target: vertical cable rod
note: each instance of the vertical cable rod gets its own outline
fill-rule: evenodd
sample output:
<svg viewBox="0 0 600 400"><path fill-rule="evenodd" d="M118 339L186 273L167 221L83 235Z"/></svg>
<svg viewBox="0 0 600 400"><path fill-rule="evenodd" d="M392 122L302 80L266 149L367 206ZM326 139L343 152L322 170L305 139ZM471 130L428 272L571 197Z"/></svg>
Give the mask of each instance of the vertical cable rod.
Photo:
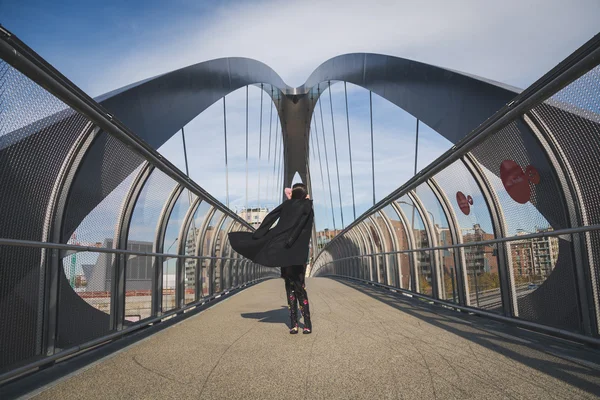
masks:
<svg viewBox="0 0 600 400"><path fill-rule="evenodd" d="M418 174L417 173L418 157L418 152L419 132L419 119L416 119L416 133L415 152L415 158L414 171L414 175Z"/></svg>
<svg viewBox="0 0 600 400"><path fill-rule="evenodd" d="M332 196L331 181L329 167L327 150L325 133L323 116L322 109L321 101L319 96L317 101L319 105L323 139L324 145L324 149L326 162L326 166L328 181L330 198L330 202L332 209L332 214L334 232L336 229L335 216L334 212ZM318 86L318 92L320 92L320 88Z"/></svg>
<svg viewBox="0 0 600 400"><path fill-rule="evenodd" d="M263 85L261 82L261 91L260 112L259 135L259 146L258 169L258 208L260 209L261 205L260 200L260 191L261 177L261 173L260 166L261 168L262 145L262 136L263 102Z"/></svg>
<svg viewBox="0 0 600 400"><path fill-rule="evenodd" d="M276 182L275 199L275 203L277 204L278 202L277 198L280 193L280 188L281 184L280 179L281 175L282 153L280 149L283 147L283 127L281 124L281 137L282 135L277 151L278 160L277 167Z"/></svg>
<svg viewBox="0 0 600 400"><path fill-rule="evenodd" d="M226 104L225 95L223 98L223 111L224 121L223 119L224 125L224 150L225 156L226 188L226 204L229 209L229 196L228 173L228 158L227 141L227 137L226 114Z"/></svg>
<svg viewBox="0 0 600 400"><path fill-rule="evenodd" d="M325 190L323 172L319 144L317 128L316 117L313 112L313 118L315 133L316 140L317 142L317 151L319 163L321 181L322 185L323 194L325 195L326 191ZM312 136L311 134L311 138L312 140Z"/></svg>
<svg viewBox="0 0 600 400"><path fill-rule="evenodd" d="M339 168L337 148L337 144L335 130L334 118L332 102L332 96L331 81L328 82L329 88L329 95L331 116L332 126L332 130L334 147L334 151L336 168L337 178L340 209L341 217L342 229L346 228L344 225L343 212L342 201L341 186L339 172Z"/></svg>
<svg viewBox="0 0 600 400"><path fill-rule="evenodd" d="M273 176L273 189L275 193L274 200L274 204L276 204L276 182L277 179L276 174L276 170L277 158L278 154L277 151L279 135L278 134L280 121L279 116L279 100L278 98L278 103L276 109L277 110L276 115L275 141L274 152Z"/></svg>
<svg viewBox="0 0 600 400"><path fill-rule="evenodd" d="M347 88L346 83L344 80L345 104L346 108L347 130L348 137L349 159L350 166L351 188L352 193L353 211L353 215L355 221L356 219L355 195L353 175L352 150L351 152L351 139L349 123L349 114L348 103Z"/></svg>
<svg viewBox="0 0 600 400"><path fill-rule="evenodd" d="M246 192L245 199L246 221L248 218L248 172L249 174L248 165L248 140L249 134L248 130L249 126L248 122L249 106L248 101L249 103L249 87L247 84L246 89L246 153L245 151L246 157Z"/></svg>
<svg viewBox="0 0 600 400"><path fill-rule="evenodd" d="M370 121L371 141L371 145L372 167L372 171L373 201L373 205L375 205L376 201L375 186L375 182L374 159L374 146L373 127L373 123L372 100L372 93L373 92L369 91L370 111Z"/></svg>
<svg viewBox="0 0 600 400"><path fill-rule="evenodd" d="M189 170L187 154L187 149L184 130L183 126L181 130L182 134L182 138L184 154L184 158L186 170L186 174L188 178L190 177ZM195 244L195 221L192 217L191 221L192 233L192 238ZM193 193L190 190L186 190L188 194L189 205L191 206L192 204Z"/></svg>
<svg viewBox="0 0 600 400"><path fill-rule="evenodd" d="M272 128L273 110L274 105L273 92L273 88L271 85L271 105L270 109L269 128L269 137L268 154L268 158L267 167L270 165L271 147ZM269 201L270 195L269 189L270 187L270 178L268 175L267 180L267 184L266 193L267 201Z"/></svg>

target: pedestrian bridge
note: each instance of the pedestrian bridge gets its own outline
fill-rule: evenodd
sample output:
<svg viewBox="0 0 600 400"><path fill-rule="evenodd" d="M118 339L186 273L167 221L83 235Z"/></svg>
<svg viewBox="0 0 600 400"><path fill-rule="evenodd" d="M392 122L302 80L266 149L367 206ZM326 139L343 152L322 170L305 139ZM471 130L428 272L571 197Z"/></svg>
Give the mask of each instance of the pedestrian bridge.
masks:
<svg viewBox="0 0 600 400"><path fill-rule="evenodd" d="M271 68L255 60L236 58L211 60L145 80L92 99L10 32L0 29L0 399L34 395L40 398L285 398L301 392L305 398L595 398L600 395L600 236L600 157L600 36L596 36L525 90L410 60L368 53L340 55L321 64L301 87L289 88ZM310 335L288 335L284 285L278 271L257 265L233 252L227 240L227 232L253 229L271 206L282 200L283 188L299 180L307 184L316 208L307 281L314 332ZM389 120L385 110L404 113L394 121L414 126L415 148L374 145ZM413 156L414 169L389 161L390 153ZM432 137L446 142L447 149L431 160Z"/></svg>
<svg viewBox="0 0 600 400"><path fill-rule="evenodd" d="M36 399L107 398L284 399L295 393L303 398L318 399L353 398L357 399L468 398L540 398L577 399L594 398L600 388L600 354L585 347L484 319L447 310L378 288L344 279L310 278L306 283L313 309L313 335L289 335L287 304L282 279L273 279L253 286L214 306L128 346L32 393ZM35 379L51 380L43 374Z"/></svg>

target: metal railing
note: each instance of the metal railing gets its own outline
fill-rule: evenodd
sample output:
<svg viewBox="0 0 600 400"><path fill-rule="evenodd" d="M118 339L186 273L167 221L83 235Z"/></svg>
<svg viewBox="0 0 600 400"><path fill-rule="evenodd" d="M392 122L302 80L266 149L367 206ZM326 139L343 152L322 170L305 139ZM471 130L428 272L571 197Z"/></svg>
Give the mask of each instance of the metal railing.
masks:
<svg viewBox="0 0 600 400"><path fill-rule="evenodd" d="M24 89L45 91L74 111L71 115L86 121L86 130L78 134L77 141L92 131L90 144L99 131L118 141L126 151L141 158L139 173L131 171L134 177L130 190L121 201L121 212L117 220L115 248L80 245L60 242L65 229L65 216L74 179L54 182L53 194L60 200L30 197L32 209L43 215L38 219L49 221L43 235L6 237L0 227L0 264L18 278L0 283L1 298L27 298L27 307L38 307L34 312L22 305L9 310L13 315L0 316L0 354L0 386L21 375L129 334L140 329L196 308L261 281L278 275L275 271L234 256L228 244L226 233L235 226L250 231L255 229L200 186L120 122L109 112L82 91L11 33L0 26L0 67L18 77L21 87L14 88L14 93ZM206 223L196 234L203 239L209 230L222 236L210 237L211 246L201 247L198 239L195 254L185 255L185 237L177 236L181 241L176 254L160 251L136 251L128 248L130 221L141 190L155 170L164 173L175 185L158 217L159 225L147 228L156 229L155 240L147 244L162 250L162 243L174 204L185 188L210 206L206 218L211 217L217 209L222 215L211 229ZM109 254L115 257L109 266L98 267L106 274L103 284L110 283L110 290L92 291L84 295L62 283L66 274L63 263L66 257L78 253ZM126 309L127 293L143 293L127 290L127 265L129 256L148 257L153 260L152 278L145 279L151 288L142 292L149 295L152 310L146 319L136 311ZM58 343L60 328L77 321L80 315L61 308L66 300L60 298L70 289L81 303L80 313L96 312L111 320L101 330L82 335L82 339L64 339L65 346ZM74 161L84 159L91 147L74 142L62 145L75 150L62 161L63 176L76 176L81 164ZM177 259L175 286L163 288L162 263L170 259ZM40 282L35 290L16 292L20 280L30 280L33 275ZM195 279L187 285L186 260L195 260ZM199 202L190 202L182 228L193 219ZM178 296L172 310L162 311L163 296ZM14 163L13 168L26 168L26 151L14 159L4 158ZM25 96L16 113L25 114L34 98ZM101 160L107 163L121 163L116 154L106 154ZM68 119L53 127L60 133L70 128ZM61 214L49 216L54 202L64 208ZM109 302L106 310L95 307L94 299ZM34 123L23 128L32 129L30 138L40 134ZM23 271L25 259L32 270L28 277ZM11 326L11 320L27 322L22 326ZM138 321L128 322L125 318L139 315ZM195 290L195 296L191 301L185 296ZM16 197L10 204L18 206L21 201ZM6 192L1 195L10 200L12 193ZM103 164L95 166L101 176ZM69 327L70 332L79 329L76 324ZM38 240L48 233L49 241ZM206 271L207 277L203 279L200 271ZM1 213L11 213L11 209L3 209ZM201 292L208 284L208 293ZM9 145L0 151L10 151ZM16 137L23 142L27 137ZM226 219L232 222L225 226Z"/></svg>
<svg viewBox="0 0 600 400"><path fill-rule="evenodd" d="M598 168L594 161L580 156L586 152L595 152L588 144L600 142L600 118L598 114L600 95L597 84L600 79L600 34L598 34L466 136L436 160L368 210L323 247L313 260L312 276L337 275L357 279L366 277L384 287L392 269L397 285L393 289L454 308L489 316L521 326L598 346L600 334L600 270L597 265L600 222L599 196L590 171ZM484 268L497 270L498 288L497 314L471 306L471 272L475 281L487 261L495 263ZM543 258L545 275L531 292L524 293L523 277L542 273L538 271L524 273L516 269L534 269L520 259L518 247L540 239L549 240L543 251L532 252L534 263ZM504 160L521 168L530 196L524 201L512 192L512 175L502 177ZM430 220L427 207L416 191L423 187L430 191L445 220L446 236L442 239L439 226ZM514 233L514 227L523 228L516 221L532 211L541 214L535 218L543 224L535 233ZM466 188L475 186L478 193L478 205L461 206L459 196L463 192L451 193L462 185ZM422 228L414 228L415 214L410 218L399 208L400 198L406 195L422 224ZM487 233L479 224L479 216L464 217L473 206L489 217ZM452 280L455 302L442 299L444 278ZM388 225L391 218L401 226L406 244L400 245L400 234ZM420 279L431 285L431 294L420 293ZM469 228L467 221L483 233L465 234L461 230ZM476 300L494 293L475 288ZM405 255L405 270L400 272L400 255ZM445 185L440 176L456 181L455 185ZM389 217L383 209L391 205L394 218ZM537 210L523 207L526 202L532 204ZM378 231L387 230L392 241ZM409 275L408 287L401 280ZM529 176L529 166L538 178ZM465 257L477 253L477 260ZM387 223L376 224L375 217ZM451 276L445 269L451 263ZM457 175L452 175L452 171L465 171ZM487 255L485 247L494 249Z"/></svg>

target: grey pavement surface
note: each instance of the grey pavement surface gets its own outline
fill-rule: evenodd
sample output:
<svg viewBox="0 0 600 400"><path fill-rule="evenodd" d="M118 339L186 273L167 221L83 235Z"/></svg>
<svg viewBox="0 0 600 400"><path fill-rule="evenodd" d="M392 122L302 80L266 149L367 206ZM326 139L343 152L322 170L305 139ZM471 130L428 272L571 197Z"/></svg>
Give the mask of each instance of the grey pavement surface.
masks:
<svg viewBox="0 0 600 400"><path fill-rule="evenodd" d="M287 325L288 319L283 281L277 278L252 287L183 322L155 334L57 383L52 387L36 395L35 399L417 399L589 399L600 395L600 353L595 350L488 320L443 309L414 299L350 281L324 278L307 279L307 290L312 309L314 331L312 335L289 335Z"/></svg>

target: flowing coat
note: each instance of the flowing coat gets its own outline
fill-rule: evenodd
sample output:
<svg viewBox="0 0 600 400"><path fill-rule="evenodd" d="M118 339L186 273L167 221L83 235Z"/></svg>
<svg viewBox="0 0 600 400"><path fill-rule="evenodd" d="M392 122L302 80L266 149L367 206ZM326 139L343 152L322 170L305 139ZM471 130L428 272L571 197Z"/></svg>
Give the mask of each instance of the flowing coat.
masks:
<svg viewBox="0 0 600 400"><path fill-rule="evenodd" d="M283 267L295 265L305 265L308 259L309 246L312 230L314 215L311 199L291 199L285 201L267 215L258 229L254 232L235 232L229 233L229 240L232 247L236 252L258 264L269 267ZM271 228L277 220L277 225Z"/></svg>

